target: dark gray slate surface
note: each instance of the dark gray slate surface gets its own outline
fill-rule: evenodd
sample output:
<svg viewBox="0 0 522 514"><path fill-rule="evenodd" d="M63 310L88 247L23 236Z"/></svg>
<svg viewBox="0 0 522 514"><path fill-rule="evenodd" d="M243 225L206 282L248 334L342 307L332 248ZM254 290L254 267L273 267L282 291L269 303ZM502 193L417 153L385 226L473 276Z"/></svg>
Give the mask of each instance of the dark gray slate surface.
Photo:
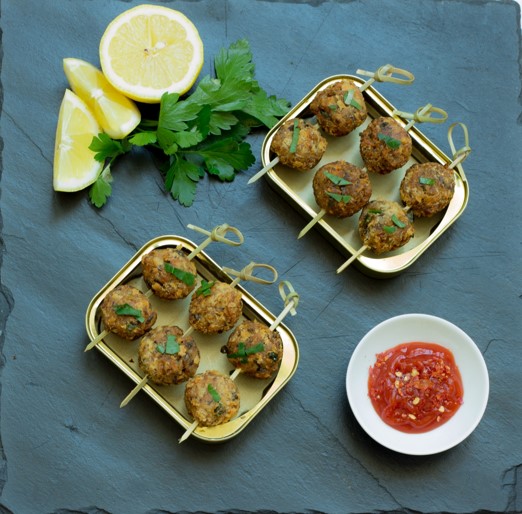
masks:
<svg viewBox="0 0 522 514"><path fill-rule="evenodd" d="M164 2L186 13L200 29L206 49L205 75L219 48L245 36L251 41L259 81L270 92L296 102L321 79L336 73L354 73L357 68L374 69L387 62L414 71L417 80L410 89L383 84L376 88L396 105L413 110L429 101L448 110L452 121L464 121L470 129L473 152L465 166L472 190L468 208L459 220L407 273L386 281L368 278L352 267L339 277L334 272L344 259L315 230L298 243L295 238L304 221L262 181L248 188L246 182L259 165L229 184L202 182L194 207L183 209L162 193L161 180L147 155L135 155L117 164L113 197L102 211L91 208L85 194L63 195L52 192L53 143L58 110L66 83L61 67L63 57L79 57L98 64L98 41L110 19L137 2L97 0L1 0L3 98L1 128L3 142L1 191L2 245L0 342L2 347L0 510L19 514L77 512L123 514L190 511L260 510L341 513L409 510L423 512L522 511L522 446L520 281L521 105L519 6L512 1L460 0L413 0L333 2L299 2L220 0ZM97 352L85 353L84 311L93 295L148 239L170 233L196 239L185 225L214 226L216 220L236 224L247 237L239 255L217 244L208 251L214 259L237 267L256 259L273 264L303 295L298 316L287 320L302 348L299 369L287 387L240 436L225 445L213 446L190 440L178 447L181 429L144 395L138 395L126 409L117 408L132 384ZM478 344L490 369L491 391L487 412L475 432L458 447L437 456L415 458L393 453L374 443L359 427L348 406L344 388L346 366L356 343L372 326L393 315L419 311L444 317L464 329ZM273 312L280 311L280 301L273 288L248 287ZM422 129L442 148L447 149L445 130L430 125ZM263 131L249 138L259 156Z"/></svg>

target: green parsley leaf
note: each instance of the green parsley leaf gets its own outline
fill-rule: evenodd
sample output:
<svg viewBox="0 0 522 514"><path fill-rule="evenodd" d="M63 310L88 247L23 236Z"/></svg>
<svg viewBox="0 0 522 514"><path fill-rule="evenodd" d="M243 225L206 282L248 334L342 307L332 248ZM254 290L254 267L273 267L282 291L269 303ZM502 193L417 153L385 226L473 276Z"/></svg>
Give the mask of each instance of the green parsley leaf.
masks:
<svg viewBox="0 0 522 514"><path fill-rule="evenodd" d="M196 278L194 274L187 272L173 266L169 262L165 261L164 264L164 269L187 285L191 287L194 283Z"/></svg>
<svg viewBox="0 0 522 514"><path fill-rule="evenodd" d="M96 180L92 185L89 190L89 197L92 204L99 208L103 206L112 193L112 188L111 184L113 179L110 170L110 165L109 163L100 174Z"/></svg>
<svg viewBox="0 0 522 514"><path fill-rule="evenodd" d="M348 203L351 201L352 197L349 195L343 195L335 193L329 192L327 192L327 195L335 200L335 201L344 203Z"/></svg>
<svg viewBox="0 0 522 514"><path fill-rule="evenodd" d="M126 303L122 305L113 306L114 312L118 315L126 315L133 316L139 323L143 323L145 320L141 310L133 308L133 307Z"/></svg>
<svg viewBox="0 0 522 514"><path fill-rule="evenodd" d="M289 149L290 153L295 153L297 149L297 146L300 132L299 123L298 119L294 119L293 128L293 132L291 144Z"/></svg>
<svg viewBox="0 0 522 514"><path fill-rule="evenodd" d="M392 137L385 134L379 133L378 134L378 139L383 141L388 147L392 149L396 149L400 147L402 142Z"/></svg>
<svg viewBox="0 0 522 514"><path fill-rule="evenodd" d="M204 160L208 173L214 175L222 181L233 181L235 174L235 170L245 170L255 163L255 157L252 152L249 144L245 142L239 143L234 138L217 139L207 145L201 145L195 153Z"/></svg>
<svg viewBox="0 0 522 514"><path fill-rule="evenodd" d="M324 175L333 183L340 186L343 186L352 184L351 182L343 178L328 172L324 171Z"/></svg>
<svg viewBox="0 0 522 514"><path fill-rule="evenodd" d="M244 342L239 342L238 347L238 351L230 354L228 354L228 358L240 358L242 363L248 362L248 356L257 353L264 351L264 343L259 343L247 349Z"/></svg>
<svg viewBox="0 0 522 514"><path fill-rule="evenodd" d="M398 218L394 213L391 217L392 222L398 227L401 228L405 228L406 226L406 224L400 220Z"/></svg>
<svg viewBox="0 0 522 514"><path fill-rule="evenodd" d="M163 93L160 104L160 111L158 119L158 128L174 131L183 131L190 127L187 122L197 119L196 118L202 107L196 103L188 101L179 101L179 94L175 93Z"/></svg>
<svg viewBox="0 0 522 514"><path fill-rule="evenodd" d="M211 396L214 402L219 403L221 399L220 395L219 394L215 388L210 384L208 384L207 389Z"/></svg>
<svg viewBox="0 0 522 514"><path fill-rule="evenodd" d="M209 106L208 109L209 116L208 121L208 133L215 135L220 135L229 131L239 123L238 117L232 113L228 112L212 112Z"/></svg>
<svg viewBox="0 0 522 514"><path fill-rule="evenodd" d="M157 345L156 348L159 353L173 355L177 354L180 350L180 346L175 336L171 334L167 335L167 342L163 345Z"/></svg>
<svg viewBox="0 0 522 514"><path fill-rule="evenodd" d="M423 185L434 185L435 181L434 179L426 177L419 177L419 183Z"/></svg>
<svg viewBox="0 0 522 514"><path fill-rule="evenodd" d="M117 157L129 151L131 146L126 139L120 141L111 139L106 133L101 133L97 136L94 136L88 148L94 152L95 152L95 159L100 162L103 162L109 159L113 160Z"/></svg>
<svg viewBox="0 0 522 514"><path fill-rule="evenodd" d="M338 108L337 104L331 104L327 107L329 107L329 109L334 111L338 109Z"/></svg>
<svg viewBox="0 0 522 514"><path fill-rule="evenodd" d="M198 296L203 295L208 297L211 293L211 289L214 285L216 281L209 282L203 279L200 286L196 291L195 294Z"/></svg>
<svg viewBox="0 0 522 514"><path fill-rule="evenodd" d="M288 111L289 103L283 99L279 99L274 96L268 96L266 92L260 89L253 95L251 95L242 112L249 114L255 119L259 121L253 125L252 121L249 126L265 126L271 128L277 123L279 117L284 116Z"/></svg>
<svg viewBox="0 0 522 514"><path fill-rule="evenodd" d="M157 135L156 131L145 131L133 135L129 138L128 142L136 146L141 146L139 147L155 144L157 141Z"/></svg>
<svg viewBox="0 0 522 514"><path fill-rule="evenodd" d="M191 93L183 97L176 93L166 93L162 96L158 110L142 107L151 119L146 119L144 115L140 124L128 137L121 140L114 140L105 134L101 134L92 140L91 147L99 161L110 160L109 165L118 156L128 152L134 147L144 147L153 151L156 163L165 180L165 188L175 200L187 207L193 204L196 193L197 183L207 174L223 181L233 181L237 172L244 171L256 163L256 159L249 144L244 140L253 127L264 126L271 129L289 110L290 105L287 100L268 95L260 86L255 77L255 69L249 44L246 39L242 39L220 50L214 60L215 78L208 75L201 78ZM91 202L98 207L104 205L111 193L110 181L101 180L92 188Z"/></svg>
<svg viewBox="0 0 522 514"><path fill-rule="evenodd" d="M175 157L171 165L167 171L165 181L165 189L170 192L173 198L185 206L191 206L195 197L197 183L204 173L200 167L184 159Z"/></svg>
<svg viewBox="0 0 522 514"><path fill-rule="evenodd" d="M386 232L390 234L392 234L396 231L397 227L395 226L384 226L383 229Z"/></svg>
<svg viewBox="0 0 522 514"><path fill-rule="evenodd" d="M247 40L243 39L230 45L229 50L221 49L215 59L215 69L217 78L222 81L226 81L234 77L240 77L245 81L251 82L254 78L255 68L252 62L252 54Z"/></svg>

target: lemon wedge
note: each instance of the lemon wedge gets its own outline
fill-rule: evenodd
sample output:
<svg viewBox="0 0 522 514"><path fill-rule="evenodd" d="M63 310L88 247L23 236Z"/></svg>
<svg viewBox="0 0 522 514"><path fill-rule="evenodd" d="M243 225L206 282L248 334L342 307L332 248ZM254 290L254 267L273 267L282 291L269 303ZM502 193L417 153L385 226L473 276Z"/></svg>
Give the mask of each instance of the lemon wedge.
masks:
<svg viewBox="0 0 522 514"><path fill-rule="evenodd" d="M114 88L107 80L101 71L93 65L80 59L72 58L65 58L63 62L64 71L73 92L85 102L94 114L104 132L114 139L121 139L128 135L141 122L141 114L136 104Z"/></svg>
<svg viewBox="0 0 522 514"><path fill-rule="evenodd" d="M95 153L88 148L92 141L93 137L98 135L101 129L94 115L83 101L68 88L65 93L60 107L57 126L55 143L53 177L53 186L56 191L72 192L84 189L95 181L102 169L103 163L94 159Z"/></svg>
<svg viewBox="0 0 522 514"><path fill-rule="evenodd" d="M143 4L130 9L117 16L107 27L100 41L100 61L103 72L108 81L118 90L130 98L144 103L158 103L165 92L182 94L188 91L195 82L202 68L204 55L203 44L196 27L186 16L178 11L163 6Z"/></svg>

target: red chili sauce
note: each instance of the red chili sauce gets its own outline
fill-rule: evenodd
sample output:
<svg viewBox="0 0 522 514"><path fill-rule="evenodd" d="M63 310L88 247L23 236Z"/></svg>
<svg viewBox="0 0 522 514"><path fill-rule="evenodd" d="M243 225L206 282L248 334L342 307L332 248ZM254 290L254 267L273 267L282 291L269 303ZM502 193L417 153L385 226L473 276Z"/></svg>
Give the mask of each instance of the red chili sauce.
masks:
<svg viewBox="0 0 522 514"><path fill-rule="evenodd" d="M429 431L443 424L453 416L463 402L463 388L461 376L451 351L437 344L418 342L411 342L398 345L377 355L376 363L370 367L368 385L369 395L374 408L384 422L398 430L411 433L420 433Z"/></svg>

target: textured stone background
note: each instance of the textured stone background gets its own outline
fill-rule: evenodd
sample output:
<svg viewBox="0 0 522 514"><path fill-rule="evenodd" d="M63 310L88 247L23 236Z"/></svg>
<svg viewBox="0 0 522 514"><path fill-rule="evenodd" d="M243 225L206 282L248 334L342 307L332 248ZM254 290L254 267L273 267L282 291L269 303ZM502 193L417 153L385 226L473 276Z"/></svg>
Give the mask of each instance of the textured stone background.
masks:
<svg viewBox="0 0 522 514"><path fill-rule="evenodd" d="M0 511L19 514L68 513L136 514L141 513L251 511L350 513L375 512L513 512L522 510L522 446L520 281L521 151L520 6L512 1L462 0L409 0L327 2L212 0L163 2L189 15L201 32L207 55L202 74L212 73L213 58L221 47L246 36L252 44L258 79L264 88L295 103L321 79L337 73L354 73L357 68L374 69L387 62L414 71L417 81L408 89L382 83L377 89L395 105L414 109L428 101L447 110L451 120L468 124L473 152L465 166L472 194L464 215L406 273L389 280L370 279L352 267L340 276L334 272L344 259L315 230L297 243L296 238L304 220L277 196L263 179L249 188L245 185L260 163L228 185L206 180L200 185L195 206L183 209L163 194L161 179L146 154L135 154L117 163L113 197L102 211L89 206L86 194L60 195L52 191L53 144L59 105L67 83L61 68L63 57L79 57L98 64L98 42L108 22L137 1L99 0L1 0L2 58L1 296ZM294 379L240 436L224 445L207 445L192 439L178 446L181 429L145 395L138 395L126 409L117 408L132 384L97 352L82 353L87 342L83 317L90 299L145 242L164 233L193 237L185 225L214 226L216 220L237 224L247 238L232 267L263 257L302 293L298 316L287 321L300 343L301 359ZM489 406L477 430L458 447L437 456L414 458L390 452L372 441L357 424L347 403L344 387L346 368L355 345L371 327L390 316L419 311L440 316L460 326L476 341L488 365L491 384ZM280 311L280 300L273 290L253 285L247 288L274 313ZM440 148L447 149L445 129L430 125L422 129ZM208 252L219 263L230 256L230 250L217 244ZM264 136L262 130L249 139L257 156Z"/></svg>

